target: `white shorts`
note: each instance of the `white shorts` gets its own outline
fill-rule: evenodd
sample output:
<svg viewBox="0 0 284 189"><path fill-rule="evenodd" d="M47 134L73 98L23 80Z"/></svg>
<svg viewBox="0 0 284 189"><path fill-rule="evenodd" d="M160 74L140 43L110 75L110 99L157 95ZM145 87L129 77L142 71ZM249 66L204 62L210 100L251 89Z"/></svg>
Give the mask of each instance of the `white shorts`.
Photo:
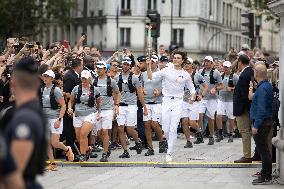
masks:
<svg viewBox="0 0 284 189"><path fill-rule="evenodd" d="M102 110L100 114L100 118L96 123L96 128L97 130L104 129L112 129L112 123L114 112L113 110Z"/></svg>
<svg viewBox="0 0 284 189"><path fill-rule="evenodd" d="M205 113L206 111L206 106L207 100L203 100L202 98L202 100L198 102L199 110L198 108L199 113Z"/></svg>
<svg viewBox="0 0 284 189"><path fill-rule="evenodd" d="M207 100L203 100L201 101L202 103L200 111L201 109L201 113L206 113L207 116L212 119L215 119L215 114L217 111L217 99L211 99Z"/></svg>
<svg viewBox="0 0 284 189"><path fill-rule="evenodd" d="M233 115L233 102L226 102L219 100L218 99L217 111L217 115L224 115L228 117L230 119L235 119L235 117Z"/></svg>
<svg viewBox="0 0 284 189"><path fill-rule="evenodd" d="M83 122L88 122L94 125L96 124L96 113L91 113L91 114L87 116L83 116L73 117L73 126L76 128L78 128L82 127Z"/></svg>
<svg viewBox="0 0 284 189"><path fill-rule="evenodd" d="M186 102L183 102L183 106L182 117L180 118L189 118L191 120L195 120L193 121L199 120L199 103L197 102L192 103L194 104L190 104Z"/></svg>
<svg viewBox="0 0 284 189"><path fill-rule="evenodd" d="M132 127L136 126L137 122L137 105L130 105L126 106L120 106L119 109L119 114L117 116L117 122L119 126L132 126Z"/></svg>
<svg viewBox="0 0 284 189"><path fill-rule="evenodd" d="M148 115L146 116L143 115L143 121L151 121L149 120L155 121L160 123L161 121L161 113L162 105L160 104L146 104L147 109L148 111Z"/></svg>
<svg viewBox="0 0 284 189"><path fill-rule="evenodd" d="M48 123L50 130L52 134L60 134L58 135L62 134L63 130L63 120L61 121L60 126L60 127L56 129L55 127L54 129L54 126L55 122L59 119L57 118L55 119L48 119Z"/></svg>

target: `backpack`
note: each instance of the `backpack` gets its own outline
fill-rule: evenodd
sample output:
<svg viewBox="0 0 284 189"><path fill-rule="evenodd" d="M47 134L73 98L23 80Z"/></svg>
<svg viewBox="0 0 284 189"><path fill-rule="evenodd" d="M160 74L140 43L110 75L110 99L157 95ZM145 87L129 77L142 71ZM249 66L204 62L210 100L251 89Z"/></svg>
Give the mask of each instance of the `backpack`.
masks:
<svg viewBox="0 0 284 189"><path fill-rule="evenodd" d="M110 97L111 97L113 92L112 89L111 84L111 80L110 76L107 76L107 96ZM98 81L98 77L95 77L93 85L96 87L97 87Z"/></svg>
<svg viewBox="0 0 284 189"><path fill-rule="evenodd" d="M233 78L233 73L234 75L233 71L232 74L231 72L229 76L228 87L234 87ZM224 79L225 75L225 73L223 73L221 77L222 77L222 81Z"/></svg>
<svg viewBox="0 0 284 189"><path fill-rule="evenodd" d="M216 80L214 77L214 72L215 68L212 68L209 75L210 77L210 84L211 84L215 85L217 81ZM204 78L205 72L205 68L204 68L201 74Z"/></svg>
<svg viewBox="0 0 284 189"><path fill-rule="evenodd" d="M136 90L135 86L132 84L132 78L133 74L131 71L128 78L128 85L129 91L130 93L134 93ZM122 73L120 73L118 82L118 86L121 93L122 90L122 85L123 81L122 77Z"/></svg>
<svg viewBox="0 0 284 189"><path fill-rule="evenodd" d="M90 96L89 94L88 105L90 107L94 107L95 105L94 90L94 85L91 85L90 92L91 90ZM75 99L75 102L78 104L82 103L81 102L80 98L82 95L82 84L80 84L78 88L78 93Z"/></svg>
<svg viewBox="0 0 284 189"><path fill-rule="evenodd" d="M198 85L197 87L194 81L194 77L196 73L195 70L191 75L192 81L195 89L199 88L198 87Z"/></svg>
<svg viewBox="0 0 284 189"><path fill-rule="evenodd" d="M49 97L50 95L50 103L51 107L50 108L54 110L59 109L59 105L57 101L56 102L56 98L54 92L56 85L53 85L51 89L50 93ZM40 93L40 98L39 98L41 106L43 106L42 97L44 89L44 87L42 87Z"/></svg>
<svg viewBox="0 0 284 189"><path fill-rule="evenodd" d="M280 126L279 117L278 119L278 114L280 106L279 93L279 89L277 87L273 87L273 93L274 93L272 101L272 115L273 125Z"/></svg>

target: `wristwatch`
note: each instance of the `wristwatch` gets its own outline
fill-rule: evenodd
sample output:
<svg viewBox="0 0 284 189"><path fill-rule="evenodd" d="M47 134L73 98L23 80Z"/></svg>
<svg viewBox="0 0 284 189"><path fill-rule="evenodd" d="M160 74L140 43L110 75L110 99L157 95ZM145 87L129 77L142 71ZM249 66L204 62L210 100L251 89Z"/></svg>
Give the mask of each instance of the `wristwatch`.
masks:
<svg viewBox="0 0 284 189"><path fill-rule="evenodd" d="M63 118L58 118L58 122L59 120L61 123L62 119Z"/></svg>

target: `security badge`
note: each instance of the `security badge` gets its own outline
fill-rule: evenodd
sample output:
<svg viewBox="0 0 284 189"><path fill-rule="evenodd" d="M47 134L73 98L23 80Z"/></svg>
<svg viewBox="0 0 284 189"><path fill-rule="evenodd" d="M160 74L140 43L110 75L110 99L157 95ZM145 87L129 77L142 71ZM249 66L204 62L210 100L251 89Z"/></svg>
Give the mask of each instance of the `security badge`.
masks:
<svg viewBox="0 0 284 189"><path fill-rule="evenodd" d="M15 136L19 139L26 139L30 137L31 132L29 126L23 123L22 123L16 127L15 132Z"/></svg>

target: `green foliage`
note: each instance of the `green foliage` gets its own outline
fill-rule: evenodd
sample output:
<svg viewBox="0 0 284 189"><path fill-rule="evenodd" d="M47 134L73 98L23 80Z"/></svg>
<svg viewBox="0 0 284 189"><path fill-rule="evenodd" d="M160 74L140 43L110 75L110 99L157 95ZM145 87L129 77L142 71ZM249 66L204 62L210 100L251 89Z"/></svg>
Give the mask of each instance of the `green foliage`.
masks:
<svg viewBox="0 0 284 189"><path fill-rule="evenodd" d="M261 14L259 15L264 15L266 17L266 21L275 20L275 23L278 24L280 23L280 18L270 10L267 4L273 0L246 0L246 6L249 8L256 10Z"/></svg>
<svg viewBox="0 0 284 189"><path fill-rule="evenodd" d="M65 25L69 24L72 20L69 15L71 9L75 9L77 6L75 0L0 0L0 33L1 37L14 36L32 36L37 34L40 30L48 25L48 23L56 23L61 25Z"/></svg>

